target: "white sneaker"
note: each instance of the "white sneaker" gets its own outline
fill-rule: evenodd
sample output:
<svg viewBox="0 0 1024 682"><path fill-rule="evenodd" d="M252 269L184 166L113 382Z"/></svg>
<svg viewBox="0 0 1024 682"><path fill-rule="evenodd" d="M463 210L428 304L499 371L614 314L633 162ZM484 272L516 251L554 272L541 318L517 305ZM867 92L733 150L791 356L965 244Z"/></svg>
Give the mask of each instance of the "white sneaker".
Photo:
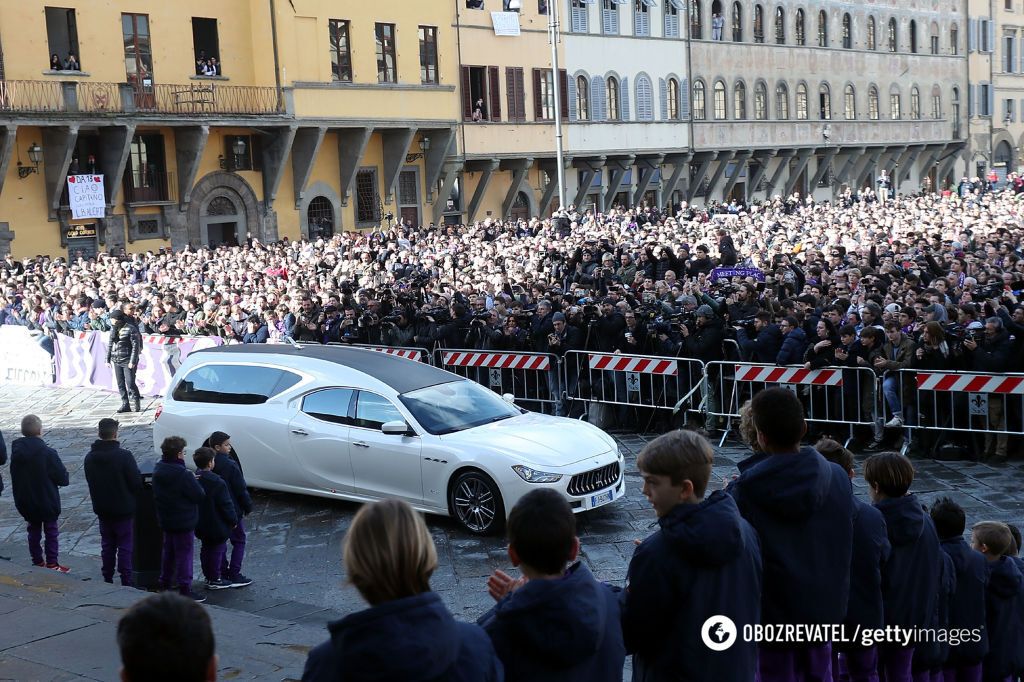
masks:
<svg viewBox="0 0 1024 682"><path fill-rule="evenodd" d="M883 426L886 428L900 428L904 426L904 422L901 416L895 415Z"/></svg>

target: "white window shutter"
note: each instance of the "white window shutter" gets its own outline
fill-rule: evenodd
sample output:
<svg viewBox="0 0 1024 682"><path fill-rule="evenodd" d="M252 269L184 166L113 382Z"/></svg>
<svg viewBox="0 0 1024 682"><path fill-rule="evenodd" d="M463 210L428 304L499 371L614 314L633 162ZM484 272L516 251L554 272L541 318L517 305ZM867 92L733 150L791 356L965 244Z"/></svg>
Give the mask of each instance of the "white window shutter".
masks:
<svg viewBox="0 0 1024 682"><path fill-rule="evenodd" d="M596 121L602 121L606 119L606 110L604 105L605 93L605 80L600 76L594 76L591 80L591 120Z"/></svg>
<svg viewBox="0 0 1024 682"><path fill-rule="evenodd" d="M621 121L627 121L631 120L630 98L629 81L628 77L622 77L620 84L620 105Z"/></svg>
<svg viewBox="0 0 1024 682"><path fill-rule="evenodd" d="M971 117L975 115L976 107L976 86L970 83L968 86L967 109L968 117Z"/></svg>
<svg viewBox="0 0 1024 682"><path fill-rule="evenodd" d="M577 95L576 78L570 74L567 78L567 106L570 122L577 120Z"/></svg>
<svg viewBox="0 0 1024 682"><path fill-rule="evenodd" d="M660 120L664 121L668 120L668 102L667 81L663 78L659 78L659 105Z"/></svg>
<svg viewBox="0 0 1024 682"><path fill-rule="evenodd" d="M995 43L994 44L995 32L995 23L990 20L986 20L987 34L987 44L988 52L993 52Z"/></svg>
<svg viewBox="0 0 1024 682"><path fill-rule="evenodd" d="M994 113L994 88L992 85L988 85L987 89L988 95L987 110L987 114L990 116Z"/></svg>
<svg viewBox="0 0 1024 682"><path fill-rule="evenodd" d="M687 79L682 79L679 89L680 105L680 117L684 120L690 119L690 86Z"/></svg>

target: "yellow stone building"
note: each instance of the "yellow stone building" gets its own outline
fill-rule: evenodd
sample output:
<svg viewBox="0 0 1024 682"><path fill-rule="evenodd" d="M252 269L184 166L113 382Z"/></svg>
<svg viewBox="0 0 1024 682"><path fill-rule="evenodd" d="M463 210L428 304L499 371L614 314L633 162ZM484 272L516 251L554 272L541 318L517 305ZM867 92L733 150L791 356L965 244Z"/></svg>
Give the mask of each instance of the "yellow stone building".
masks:
<svg viewBox="0 0 1024 682"><path fill-rule="evenodd" d="M335 0L181 0L167 3L67 0L0 2L0 251L22 257L40 253L75 256L124 247L130 252L181 247L312 236L387 223L386 216L425 224L461 209L447 198L457 179L444 160L457 157L456 134L461 116L457 89L460 76L455 4L406 0L383 3L339 2ZM72 220L66 176L81 174L103 176L106 205L103 218Z"/></svg>

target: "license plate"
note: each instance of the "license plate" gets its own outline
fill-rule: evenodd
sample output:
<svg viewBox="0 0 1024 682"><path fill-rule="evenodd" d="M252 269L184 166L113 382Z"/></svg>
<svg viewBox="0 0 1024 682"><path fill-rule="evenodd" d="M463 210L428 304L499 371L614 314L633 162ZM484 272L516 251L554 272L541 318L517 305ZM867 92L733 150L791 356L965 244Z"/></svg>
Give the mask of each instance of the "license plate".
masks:
<svg viewBox="0 0 1024 682"><path fill-rule="evenodd" d="M595 507L612 501L613 497L613 490L610 489L606 491L591 497L591 507Z"/></svg>

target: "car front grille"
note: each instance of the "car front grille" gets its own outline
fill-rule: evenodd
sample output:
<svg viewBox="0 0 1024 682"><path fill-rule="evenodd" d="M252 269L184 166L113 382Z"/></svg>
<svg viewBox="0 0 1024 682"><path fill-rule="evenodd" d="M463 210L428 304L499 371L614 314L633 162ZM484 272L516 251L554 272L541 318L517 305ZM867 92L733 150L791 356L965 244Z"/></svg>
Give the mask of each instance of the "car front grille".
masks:
<svg viewBox="0 0 1024 682"><path fill-rule="evenodd" d="M570 495L577 496L585 495L608 487L616 483L620 476L620 466L618 462L614 463L573 476L570 481L567 490Z"/></svg>

